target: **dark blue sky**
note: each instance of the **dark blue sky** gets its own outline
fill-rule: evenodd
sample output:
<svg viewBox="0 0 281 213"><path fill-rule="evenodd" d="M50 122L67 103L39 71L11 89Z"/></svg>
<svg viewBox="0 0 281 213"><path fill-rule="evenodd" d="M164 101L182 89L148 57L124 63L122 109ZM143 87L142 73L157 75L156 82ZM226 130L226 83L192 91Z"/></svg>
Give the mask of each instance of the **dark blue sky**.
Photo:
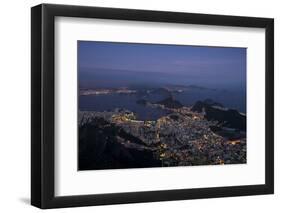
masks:
<svg viewBox="0 0 281 213"><path fill-rule="evenodd" d="M78 41L78 64L80 85L85 86L101 87L118 86L128 86L129 84L140 83L171 84L183 84L188 85L193 84L201 86L216 87L241 87L245 88L246 78L246 48L233 48L213 47L199 46L148 44L120 43L110 42Z"/></svg>

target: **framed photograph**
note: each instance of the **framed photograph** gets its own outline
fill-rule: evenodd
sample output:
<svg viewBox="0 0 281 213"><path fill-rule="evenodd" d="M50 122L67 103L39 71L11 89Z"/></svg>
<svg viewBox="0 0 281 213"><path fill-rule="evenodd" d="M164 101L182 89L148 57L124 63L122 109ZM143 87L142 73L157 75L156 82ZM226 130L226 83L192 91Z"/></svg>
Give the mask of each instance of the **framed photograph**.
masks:
<svg viewBox="0 0 281 213"><path fill-rule="evenodd" d="M31 8L31 37L32 107L31 204L40 208L52 208L129 203L268 194L274 193L274 42L274 20L270 18L245 17L172 12L42 4Z"/></svg>

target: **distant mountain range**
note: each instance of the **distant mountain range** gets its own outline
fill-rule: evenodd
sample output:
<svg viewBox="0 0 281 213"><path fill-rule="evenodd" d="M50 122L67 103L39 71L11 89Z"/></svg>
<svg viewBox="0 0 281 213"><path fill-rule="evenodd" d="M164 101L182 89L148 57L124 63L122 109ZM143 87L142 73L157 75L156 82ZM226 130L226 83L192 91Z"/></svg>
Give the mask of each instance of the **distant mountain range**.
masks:
<svg viewBox="0 0 281 213"><path fill-rule="evenodd" d="M203 101L198 101L193 105L192 110L193 111L202 113L200 112L204 111L202 110L209 107L223 107L221 108L225 107L220 103L214 102L214 101L210 99L207 99Z"/></svg>
<svg viewBox="0 0 281 213"><path fill-rule="evenodd" d="M218 121L221 126L236 129L243 131L246 131L246 116L237 111L237 110L225 108L222 104L214 101L210 99L207 99L203 101L198 101L193 105L191 109L192 111L201 113L204 112L205 114L204 116L207 120L212 121ZM162 105L166 108L170 108L175 109L185 106L178 101L173 98L173 96L169 97L164 99L160 101L153 103L143 99L138 100L137 103L142 105L157 104Z"/></svg>
<svg viewBox="0 0 281 213"><path fill-rule="evenodd" d="M191 110L197 112L205 112L205 118L208 120L214 120L219 122L222 126L230 128L238 129L244 131L246 131L246 116L233 109L224 108L222 104L218 103L215 102L209 99L208 99L204 101L199 101L194 104Z"/></svg>
<svg viewBox="0 0 281 213"><path fill-rule="evenodd" d="M237 110L225 108L222 104L214 101L210 99L207 99L203 101L198 101L192 106L191 110L194 112L205 113L204 117L208 120L211 121L218 121L221 126L236 129L243 131L246 131L246 116L237 111ZM169 97L164 99L160 101L154 103L150 103L149 101L142 99L138 100L137 103L142 105L155 104L163 105L164 107L169 108L176 109L185 106L171 96Z"/></svg>

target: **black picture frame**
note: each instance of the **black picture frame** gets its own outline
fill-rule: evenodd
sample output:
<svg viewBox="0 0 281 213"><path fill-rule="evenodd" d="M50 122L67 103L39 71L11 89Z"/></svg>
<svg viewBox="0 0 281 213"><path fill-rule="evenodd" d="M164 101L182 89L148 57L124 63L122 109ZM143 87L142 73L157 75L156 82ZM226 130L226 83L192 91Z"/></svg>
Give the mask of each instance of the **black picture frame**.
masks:
<svg viewBox="0 0 281 213"><path fill-rule="evenodd" d="M51 208L70 207L113 204L147 202L175 200L237 196L268 194L274 193L274 20L270 18L263 18L217 15L140 10L106 8L98 7L74 6L46 4L42 4L31 8L31 102L31 193L31 204L42 209ZM266 109L265 166L265 184L259 185L236 186L207 188L154 191L104 194L62 196L56 197L54 193L55 186L54 153L54 130L55 115L54 107L55 103L54 96L54 71L54 21L57 16L124 20L171 23L248 27L255 28L264 28L266 33L266 41L265 56Z"/></svg>

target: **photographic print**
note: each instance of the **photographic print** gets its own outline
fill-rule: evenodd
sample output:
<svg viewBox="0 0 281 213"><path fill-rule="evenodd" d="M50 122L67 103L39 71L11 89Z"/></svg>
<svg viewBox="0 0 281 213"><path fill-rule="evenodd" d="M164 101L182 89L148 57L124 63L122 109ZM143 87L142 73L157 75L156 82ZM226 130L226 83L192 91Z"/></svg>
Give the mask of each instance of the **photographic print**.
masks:
<svg viewBox="0 0 281 213"><path fill-rule="evenodd" d="M272 194L274 193L274 18L269 18L212 14L203 14L166 11L138 10L133 9L49 4L40 4L31 8L31 204L42 209L115 204L133 203Z"/></svg>
<svg viewBox="0 0 281 213"><path fill-rule="evenodd" d="M247 162L246 141L246 48L178 45L162 44L152 44L88 41L77 41L78 70L78 170L90 170L161 167L236 164L243 164Z"/></svg>

